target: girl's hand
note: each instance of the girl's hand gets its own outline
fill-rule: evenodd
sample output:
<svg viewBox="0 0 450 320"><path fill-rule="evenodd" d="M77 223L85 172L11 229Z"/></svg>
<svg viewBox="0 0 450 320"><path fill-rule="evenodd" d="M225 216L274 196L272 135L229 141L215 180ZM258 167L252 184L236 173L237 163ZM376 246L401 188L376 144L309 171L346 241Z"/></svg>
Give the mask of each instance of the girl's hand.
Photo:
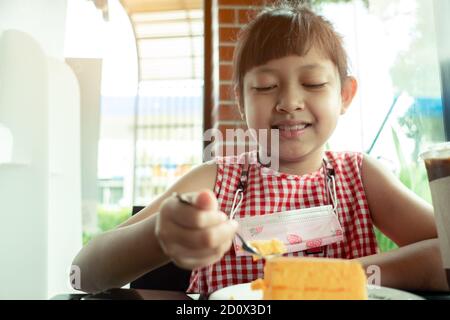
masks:
<svg viewBox="0 0 450 320"><path fill-rule="evenodd" d="M210 190L207 190L196 193L184 194L183 196L191 199L192 206L181 202L175 197L168 198L162 205L156 221L155 233L162 249L167 256L171 258L176 265L182 268L189 270L207 266L220 260L229 249L238 226L237 222L233 220L228 220L226 214L219 211L216 197Z"/></svg>

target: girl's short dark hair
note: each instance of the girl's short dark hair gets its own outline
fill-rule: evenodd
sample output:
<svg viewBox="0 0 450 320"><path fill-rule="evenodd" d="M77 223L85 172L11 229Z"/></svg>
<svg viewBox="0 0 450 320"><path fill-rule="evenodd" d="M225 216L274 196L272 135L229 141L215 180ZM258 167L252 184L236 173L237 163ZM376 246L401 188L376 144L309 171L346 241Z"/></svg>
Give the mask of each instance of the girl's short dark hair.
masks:
<svg viewBox="0 0 450 320"><path fill-rule="evenodd" d="M290 55L304 56L313 47L335 64L338 70L341 82L348 76L348 68L347 55L343 47L342 37L335 30L331 23L305 6L291 1L285 1L264 9L239 32L233 59L233 80L235 88L239 93L241 106L243 106L243 82L245 74L254 67L264 64L273 59L277 59Z"/></svg>

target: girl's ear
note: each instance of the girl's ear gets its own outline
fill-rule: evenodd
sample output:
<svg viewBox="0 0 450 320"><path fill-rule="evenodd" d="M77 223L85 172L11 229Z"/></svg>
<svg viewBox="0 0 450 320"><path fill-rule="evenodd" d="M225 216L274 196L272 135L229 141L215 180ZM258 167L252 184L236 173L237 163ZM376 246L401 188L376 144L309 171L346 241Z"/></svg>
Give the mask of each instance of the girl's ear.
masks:
<svg viewBox="0 0 450 320"><path fill-rule="evenodd" d="M346 113L352 101L356 94L358 85L357 81L354 77L350 76L348 76L342 85L341 94L342 103L341 110L341 115Z"/></svg>
<svg viewBox="0 0 450 320"><path fill-rule="evenodd" d="M245 106L241 105L241 97L239 91L239 90L236 85L234 88L234 92L235 98L237 102L238 110L242 120L245 121L245 118L244 107Z"/></svg>

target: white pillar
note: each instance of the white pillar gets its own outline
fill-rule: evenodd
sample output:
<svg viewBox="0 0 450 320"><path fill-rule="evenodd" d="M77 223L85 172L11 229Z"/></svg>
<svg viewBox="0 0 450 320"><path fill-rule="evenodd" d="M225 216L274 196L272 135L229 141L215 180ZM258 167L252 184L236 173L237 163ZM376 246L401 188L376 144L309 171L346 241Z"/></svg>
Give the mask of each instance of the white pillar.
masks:
<svg viewBox="0 0 450 320"><path fill-rule="evenodd" d="M54 58L49 58L48 63L49 71L49 117L48 136L50 149L49 154L49 194L48 201L49 205L48 212L48 277L49 281L48 296L50 297L63 293L72 291L69 280L69 269L73 259L82 246L81 209L80 139L80 98L78 82L71 68L66 64Z"/></svg>
<svg viewBox="0 0 450 320"><path fill-rule="evenodd" d="M37 42L27 34L19 31L9 30L0 34L0 122L11 131L14 141L11 162L0 164L0 263L1 267L0 278L0 299L47 299L47 259L48 255L47 244L48 174L48 79L47 59Z"/></svg>
<svg viewBox="0 0 450 320"><path fill-rule="evenodd" d="M100 114L101 92L102 59L74 58L67 58L66 62L71 67L79 81L80 87L80 102L81 142L81 161L82 207L82 212L83 230L93 234L98 231L97 214L97 200L98 196L97 177L98 153L98 144L100 133Z"/></svg>

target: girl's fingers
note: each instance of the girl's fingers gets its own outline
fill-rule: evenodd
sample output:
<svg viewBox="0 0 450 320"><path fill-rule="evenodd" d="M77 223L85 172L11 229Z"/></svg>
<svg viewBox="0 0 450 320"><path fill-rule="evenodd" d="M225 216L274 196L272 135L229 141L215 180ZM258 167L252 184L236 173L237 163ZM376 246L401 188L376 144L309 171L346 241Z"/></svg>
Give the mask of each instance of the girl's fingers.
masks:
<svg viewBox="0 0 450 320"><path fill-rule="evenodd" d="M195 259L193 260L205 259L217 256L221 256L229 250L232 244L232 240L228 240L219 246L215 248L199 249L192 249L184 246L180 244L176 244L172 245L171 249L171 253L175 256L179 257L179 259Z"/></svg>
<svg viewBox="0 0 450 320"><path fill-rule="evenodd" d="M179 267L184 269L191 270L208 266L209 265L213 264L216 262L215 260L210 258L200 259L191 258L189 259L172 259L175 265Z"/></svg>
<svg viewBox="0 0 450 320"><path fill-rule="evenodd" d="M200 210L193 206L186 204L182 203L175 197L166 201L169 201L161 209L161 214L163 219L167 219L180 226L185 228L192 229L200 229L210 227L222 223L227 220L227 216L222 212L218 211L206 210Z"/></svg>
<svg viewBox="0 0 450 320"><path fill-rule="evenodd" d="M179 228L178 232L174 232L174 242L182 245L187 248L200 250L201 249L216 248L225 243L233 238L238 226L237 222L233 220L228 220L219 224L209 228L195 230Z"/></svg>
<svg viewBox="0 0 450 320"><path fill-rule="evenodd" d="M179 194L182 202L184 201L188 202L187 204L192 206L200 210L213 211L218 210L218 203L214 193L210 190L206 189L198 192L191 192ZM177 198L178 202L181 200Z"/></svg>
<svg viewBox="0 0 450 320"><path fill-rule="evenodd" d="M186 203L175 197L169 198L164 202L158 215L155 231L157 237L165 254L169 257L179 266L187 269L191 269L209 265L218 261L230 248L232 244L232 240L238 228L237 222L233 220L228 220L226 215L222 212L218 211L217 200L211 191L203 191L196 194L183 194L183 199L190 203Z"/></svg>
<svg viewBox="0 0 450 320"><path fill-rule="evenodd" d="M215 263L220 260L223 256L229 249L232 243L230 240L228 243L225 243L215 250L210 251L208 250L204 250L201 256L198 252L198 250L192 251L189 249L184 248L184 252L184 255L179 256L173 260L175 264L182 268L188 269L190 270L194 269L208 266ZM181 251L183 250L182 246L177 249Z"/></svg>
<svg viewBox="0 0 450 320"><path fill-rule="evenodd" d="M194 204L198 209L210 211L216 211L219 209L217 199L214 194L211 190L204 190L199 192L198 192L195 199Z"/></svg>
<svg viewBox="0 0 450 320"><path fill-rule="evenodd" d="M155 233L158 239L165 250L173 244L179 244L185 247L198 250L218 247L221 244L233 238L238 228L237 222L233 220L228 220L212 227L201 229L189 229L181 227L169 220L162 223L160 218L156 224Z"/></svg>

